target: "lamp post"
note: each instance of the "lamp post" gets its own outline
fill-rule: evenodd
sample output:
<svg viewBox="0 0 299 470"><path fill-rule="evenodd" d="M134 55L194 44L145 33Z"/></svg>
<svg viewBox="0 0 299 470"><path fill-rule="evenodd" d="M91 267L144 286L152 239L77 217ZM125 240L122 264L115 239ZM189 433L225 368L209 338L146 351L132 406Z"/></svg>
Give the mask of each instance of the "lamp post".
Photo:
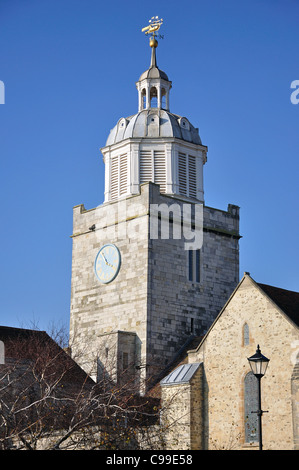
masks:
<svg viewBox="0 0 299 470"><path fill-rule="evenodd" d="M258 416L259 443L259 450L262 450L262 414L265 412L261 408L261 379L265 374L268 366L269 360L268 358L261 354L261 351L259 345L257 347L256 353L252 356L248 358L249 363L253 374L254 374L258 381L258 411L256 412Z"/></svg>

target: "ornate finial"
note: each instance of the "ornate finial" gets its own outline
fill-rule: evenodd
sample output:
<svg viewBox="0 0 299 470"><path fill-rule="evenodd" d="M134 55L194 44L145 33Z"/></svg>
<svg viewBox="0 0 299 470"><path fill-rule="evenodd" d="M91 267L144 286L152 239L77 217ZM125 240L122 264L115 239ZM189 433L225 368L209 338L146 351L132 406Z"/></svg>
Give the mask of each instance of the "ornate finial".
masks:
<svg viewBox="0 0 299 470"><path fill-rule="evenodd" d="M142 28L142 32L145 32L145 34L151 34L150 42L150 46L153 47L157 47L158 43L156 39L156 33L160 28L163 23L163 19L159 19L158 16L154 16L156 17L152 17L149 21L149 26Z"/></svg>

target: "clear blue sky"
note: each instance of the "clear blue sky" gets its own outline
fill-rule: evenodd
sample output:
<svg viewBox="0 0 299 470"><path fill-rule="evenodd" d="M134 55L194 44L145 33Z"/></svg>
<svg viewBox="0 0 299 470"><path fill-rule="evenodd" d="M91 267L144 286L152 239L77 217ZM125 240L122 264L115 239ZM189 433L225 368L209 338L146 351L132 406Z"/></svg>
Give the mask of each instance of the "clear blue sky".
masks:
<svg viewBox="0 0 299 470"><path fill-rule="evenodd" d="M299 145L299 105L290 103L291 81L299 79L299 2L295 0L219 0L161 1L39 0L0 0L0 79L5 85L5 104L0 106L0 188L1 194L0 325L47 328L51 323L68 325L70 304L72 207L83 202L88 209L103 203L104 167L99 149L104 146L109 132L119 118L136 113L138 104L135 83L151 61L148 39L140 30L156 14L164 19L157 55L158 65L172 80L170 111L188 118L199 130L203 143L208 146L208 161L205 167L205 199L207 205L223 209L230 203L241 206L240 276L248 270L256 281L299 291L298 207Z"/></svg>

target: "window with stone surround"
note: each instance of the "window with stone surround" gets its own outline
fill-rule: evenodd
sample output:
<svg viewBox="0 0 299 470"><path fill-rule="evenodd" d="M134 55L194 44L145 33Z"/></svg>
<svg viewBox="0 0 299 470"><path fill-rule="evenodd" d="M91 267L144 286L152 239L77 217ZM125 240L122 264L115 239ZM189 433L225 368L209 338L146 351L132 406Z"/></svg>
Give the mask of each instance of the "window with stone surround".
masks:
<svg viewBox="0 0 299 470"><path fill-rule="evenodd" d="M129 364L129 356L127 352L123 352L122 371L127 371Z"/></svg>
<svg viewBox="0 0 299 470"><path fill-rule="evenodd" d="M251 371L245 376L244 383L244 414L245 436L245 443L253 443L258 442L259 438L258 425L258 418L257 413L252 413L258 411L258 383L257 379Z"/></svg>
<svg viewBox="0 0 299 470"><path fill-rule="evenodd" d="M200 281L200 249L194 250L191 249L187 251L188 257L188 277L189 281L199 283Z"/></svg>
<svg viewBox="0 0 299 470"><path fill-rule="evenodd" d="M243 346L249 345L249 326L246 322L243 327Z"/></svg>

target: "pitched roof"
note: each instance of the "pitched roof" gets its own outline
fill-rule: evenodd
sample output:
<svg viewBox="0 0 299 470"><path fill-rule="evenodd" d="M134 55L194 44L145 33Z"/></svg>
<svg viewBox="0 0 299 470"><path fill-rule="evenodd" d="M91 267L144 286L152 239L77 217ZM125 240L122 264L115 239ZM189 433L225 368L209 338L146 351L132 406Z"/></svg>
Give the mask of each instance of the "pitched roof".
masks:
<svg viewBox="0 0 299 470"><path fill-rule="evenodd" d="M196 349L201 342L204 336L197 336L191 335L177 352L173 358L163 370L156 378L148 391L148 395L156 397L160 397L161 391L160 385L166 377L168 377L176 370L183 365L188 365L188 350Z"/></svg>
<svg viewBox="0 0 299 470"><path fill-rule="evenodd" d="M5 344L5 358L17 361L31 360L36 361L41 358L47 364L52 364L58 374L65 370L64 376L66 380L75 384L80 385L86 382L94 383L87 374L71 357L65 350L61 347L44 331L19 328L0 326L0 340Z"/></svg>
<svg viewBox="0 0 299 470"><path fill-rule="evenodd" d="M268 285L257 283L257 284L285 314L299 327L299 293Z"/></svg>
<svg viewBox="0 0 299 470"><path fill-rule="evenodd" d="M48 336L45 331L28 329L11 327L5 326L0 326L0 339L4 341L5 340L15 338L22 338L26 339L34 337L43 337Z"/></svg>
<svg viewBox="0 0 299 470"><path fill-rule="evenodd" d="M195 373L199 367L201 363L190 363L186 364L183 364L174 370L168 375L159 383L162 385L173 385L184 384L189 383Z"/></svg>
<svg viewBox="0 0 299 470"><path fill-rule="evenodd" d="M291 291L276 287L264 284L258 283L252 278L248 272L245 272L243 277L238 284L233 292L230 297L222 308L218 315L210 326L207 332L197 346L196 345L193 349L189 348L188 352L194 352L198 350L204 342L212 329L238 290L245 279L250 279L252 283L263 291L263 293L267 295L269 299L273 301L278 308L297 326L299 326L299 292Z"/></svg>

